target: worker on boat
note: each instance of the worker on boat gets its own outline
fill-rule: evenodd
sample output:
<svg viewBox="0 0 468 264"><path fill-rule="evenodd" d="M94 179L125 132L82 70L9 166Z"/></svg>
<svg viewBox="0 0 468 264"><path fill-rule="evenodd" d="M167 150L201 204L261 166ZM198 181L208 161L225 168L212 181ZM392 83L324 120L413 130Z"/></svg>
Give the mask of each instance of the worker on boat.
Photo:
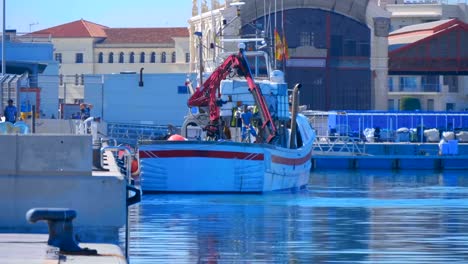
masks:
<svg viewBox="0 0 468 264"><path fill-rule="evenodd" d="M81 103L80 106L80 119L83 121L87 119L91 116L91 114L90 112L94 105L90 104Z"/></svg>
<svg viewBox="0 0 468 264"><path fill-rule="evenodd" d="M242 114L241 113L242 125L242 141L245 142L250 142L250 135L257 137L257 134L252 124L251 125L252 117L252 113L250 109L247 105L244 105L244 110ZM250 133L248 134L247 135L247 130Z"/></svg>
<svg viewBox="0 0 468 264"><path fill-rule="evenodd" d="M231 132L228 126L226 121L224 120L222 120L223 134L223 139L227 140L231 140L232 139Z"/></svg>

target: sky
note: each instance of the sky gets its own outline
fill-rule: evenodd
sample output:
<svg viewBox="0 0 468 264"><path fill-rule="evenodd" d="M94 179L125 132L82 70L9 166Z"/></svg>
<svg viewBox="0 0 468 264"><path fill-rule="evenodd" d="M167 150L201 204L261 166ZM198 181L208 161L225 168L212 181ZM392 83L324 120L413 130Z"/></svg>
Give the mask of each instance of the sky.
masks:
<svg viewBox="0 0 468 264"><path fill-rule="evenodd" d="M5 24L7 29L16 29L18 33L27 33L31 31L36 31L82 19L106 26L115 28L120 27L184 27L188 26L188 20L191 16L192 8L192 0L132 0L128 1L120 0L4 0L6 8ZM2 4L0 1L0 9L2 9ZM0 24L3 25L1 20Z"/></svg>
<svg viewBox="0 0 468 264"><path fill-rule="evenodd" d="M122 27L184 27L188 26L188 20L191 16L192 8L192 0L130 0L126 1L122 0L4 0L6 7L6 29L16 29L18 33L27 33L31 31L36 31L82 19L106 26L115 28ZM450 4L459 0L448 0ZM219 1L224 4L224 0ZM0 24L3 25L1 20Z"/></svg>

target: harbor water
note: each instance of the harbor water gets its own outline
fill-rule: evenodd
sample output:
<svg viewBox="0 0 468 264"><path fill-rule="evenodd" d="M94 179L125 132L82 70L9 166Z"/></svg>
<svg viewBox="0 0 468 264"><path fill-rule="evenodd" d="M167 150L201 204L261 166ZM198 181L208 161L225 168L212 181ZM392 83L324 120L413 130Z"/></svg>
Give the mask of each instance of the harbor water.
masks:
<svg viewBox="0 0 468 264"><path fill-rule="evenodd" d="M153 263L468 263L468 175L467 171L392 171L376 170L372 171L313 171L308 189L295 193L278 193L262 195L214 195L174 194L144 195L141 203L132 207L130 219L130 264Z"/></svg>

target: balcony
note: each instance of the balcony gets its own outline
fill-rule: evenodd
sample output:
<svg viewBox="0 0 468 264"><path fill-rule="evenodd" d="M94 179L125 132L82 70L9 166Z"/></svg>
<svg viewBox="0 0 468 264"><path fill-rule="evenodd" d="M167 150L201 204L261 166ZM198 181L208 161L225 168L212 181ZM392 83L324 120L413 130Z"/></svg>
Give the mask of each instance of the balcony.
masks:
<svg viewBox="0 0 468 264"><path fill-rule="evenodd" d="M442 85L438 84L425 84L409 85L402 84L398 85L389 85L389 92L394 93L414 94L427 93L438 93L441 91Z"/></svg>

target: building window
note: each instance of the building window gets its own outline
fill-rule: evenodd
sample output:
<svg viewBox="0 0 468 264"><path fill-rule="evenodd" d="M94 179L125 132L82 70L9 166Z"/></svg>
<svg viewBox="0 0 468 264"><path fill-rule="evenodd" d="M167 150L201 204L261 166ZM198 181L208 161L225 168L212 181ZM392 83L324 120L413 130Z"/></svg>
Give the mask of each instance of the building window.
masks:
<svg viewBox="0 0 468 264"><path fill-rule="evenodd" d="M146 53L142 52L140 54L140 63L145 63L145 54Z"/></svg>
<svg viewBox="0 0 468 264"><path fill-rule="evenodd" d="M156 61L156 52L152 52L151 55L150 61L151 63L155 63Z"/></svg>
<svg viewBox="0 0 468 264"><path fill-rule="evenodd" d="M434 99L428 99L427 102L427 111L434 111Z"/></svg>
<svg viewBox="0 0 468 264"><path fill-rule="evenodd" d="M186 94L190 93L188 91L188 87L186 86L178 86L178 94Z"/></svg>
<svg viewBox="0 0 468 264"><path fill-rule="evenodd" d="M110 51L108 59L108 63L113 63L114 61L114 54L115 53L111 52Z"/></svg>
<svg viewBox="0 0 468 264"><path fill-rule="evenodd" d="M60 63L62 63L62 53L55 53L55 61L56 61Z"/></svg>
<svg viewBox="0 0 468 264"><path fill-rule="evenodd" d="M451 93L458 93L458 77L456 76L444 76L444 77L443 81L444 85L448 86L448 91Z"/></svg>
<svg viewBox="0 0 468 264"><path fill-rule="evenodd" d="M185 53L185 62L188 63L190 62L190 53Z"/></svg>
<svg viewBox="0 0 468 264"><path fill-rule="evenodd" d="M300 46L314 46L314 33L312 32L300 32L300 38L299 43L300 41Z"/></svg>
<svg viewBox="0 0 468 264"><path fill-rule="evenodd" d="M103 54L101 51L98 55L98 63L103 63Z"/></svg>
<svg viewBox="0 0 468 264"><path fill-rule="evenodd" d="M358 52L357 56L368 57L370 56L370 44L368 43L362 42L358 44Z"/></svg>
<svg viewBox="0 0 468 264"><path fill-rule="evenodd" d="M176 63L176 52L172 52L171 57L171 61L172 63Z"/></svg>
<svg viewBox="0 0 468 264"><path fill-rule="evenodd" d="M83 63L83 53L76 53L75 59L75 63Z"/></svg>
<svg viewBox="0 0 468 264"><path fill-rule="evenodd" d="M446 111L454 111L455 109L455 103L446 103Z"/></svg>
<svg viewBox="0 0 468 264"><path fill-rule="evenodd" d="M333 56L342 56L343 54L343 36L339 35L331 35L330 38L330 55Z"/></svg>
<svg viewBox="0 0 468 264"><path fill-rule="evenodd" d="M438 92L440 91L439 86L439 76L437 75L428 75L426 76L422 76L421 78L421 82L422 88L424 92Z"/></svg>
<svg viewBox="0 0 468 264"><path fill-rule="evenodd" d="M166 52L162 52L161 55L161 63L166 63Z"/></svg>
<svg viewBox="0 0 468 264"><path fill-rule="evenodd" d="M389 111L393 111L397 110L395 108L395 103L394 99L388 99L388 109Z"/></svg>
<svg viewBox="0 0 468 264"><path fill-rule="evenodd" d="M394 87L393 83L393 79L392 77L388 77L388 91L391 92L392 92Z"/></svg>
<svg viewBox="0 0 468 264"><path fill-rule="evenodd" d="M418 81L416 77L400 77L399 90L402 91L416 91L417 87Z"/></svg>
<svg viewBox="0 0 468 264"><path fill-rule="evenodd" d="M349 39L344 41L344 56L356 56L357 52L357 44L355 40L349 40Z"/></svg>
<svg viewBox="0 0 468 264"><path fill-rule="evenodd" d="M129 56L129 63L134 63L135 57L135 53L133 52L131 52Z"/></svg>
<svg viewBox="0 0 468 264"><path fill-rule="evenodd" d="M124 63L124 53L122 52L120 52L119 57L119 63Z"/></svg>

